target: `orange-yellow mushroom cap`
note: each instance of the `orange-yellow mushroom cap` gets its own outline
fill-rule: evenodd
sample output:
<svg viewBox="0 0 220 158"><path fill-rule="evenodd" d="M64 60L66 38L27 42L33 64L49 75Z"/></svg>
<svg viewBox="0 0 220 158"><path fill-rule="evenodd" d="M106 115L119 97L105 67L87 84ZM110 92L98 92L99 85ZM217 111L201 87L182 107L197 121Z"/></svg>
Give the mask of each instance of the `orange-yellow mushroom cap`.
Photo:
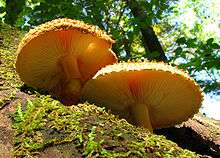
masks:
<svg viewBox="0 0 220 158"><path fill-rule="evenodd" d="M155 128L167 127L184 121L193 116L200 108L203 96L200 88L190 76L181 70L163 63L145 62L141 63L121 63L107 66L99 71L97 73L91 80L86 83L82 91L82 100L104 106L112 110L112 112L126 119L130 122L137 125L145 127L151 130Z"/></svg>
<svg viewBox="0 0 220 158"><path fill-rule="evenodd" d="M89 25L77 20L62 18L64 19L57 19L43 24L30 31L25 36L20 43L17 50L18 54L16 64L16 70L20 76L20 77L26 84L36 88L47 90L64 101L65 104L73 104L78 101L83 84L93 76L98 70L107 65L115 63L117 59L111 48L114 41L103 31L94 26Z"/></svg>

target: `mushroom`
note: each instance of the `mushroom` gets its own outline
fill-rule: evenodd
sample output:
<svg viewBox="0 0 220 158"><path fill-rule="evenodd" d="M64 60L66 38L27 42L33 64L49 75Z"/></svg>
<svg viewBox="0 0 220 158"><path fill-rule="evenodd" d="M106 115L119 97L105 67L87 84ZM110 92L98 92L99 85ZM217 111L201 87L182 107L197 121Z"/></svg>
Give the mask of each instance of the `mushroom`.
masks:
<svg viewBox="0 0 220 158"><path fill-rule="evenodd" d="M17 50L18 54L16 64L16 70L21 78L27 85L48 91L57 97L61 99L64 104L73 104L77 102L79 98L83 84L94 76L95 73L104 66L117 62L117 58L111 48L114 41L103 31L94 26L89 25L77 20L62 18L64 19L56 19L41 25L30 31L25 36L20 43Z"/></svg>
<svg viewBox="0 0 220 158"><path fill-rule="evenodd" d="M82 91L81 101L86 101L107 107L109 109L115 114L117 114L121 117L127 119L128 122L147 128L151 131L156 128L160 128L170 126L185 121L199 111L203 97L203 96L200 88L190 76L181 70L163 63L146 62L138 63L120 63L107 66L96 73L94 77L86 83Z"/></svg>

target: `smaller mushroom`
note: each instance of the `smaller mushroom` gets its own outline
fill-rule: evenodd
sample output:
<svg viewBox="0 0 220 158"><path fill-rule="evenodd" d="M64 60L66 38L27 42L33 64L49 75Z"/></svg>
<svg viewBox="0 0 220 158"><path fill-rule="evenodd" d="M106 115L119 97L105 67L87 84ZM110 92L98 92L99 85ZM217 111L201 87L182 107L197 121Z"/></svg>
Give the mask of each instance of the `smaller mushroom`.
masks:
<svg viewBox="0 0 220 158"><path fill-rule="evenodd" d="M172 66L163 63L145 62L140 63L121 63L107 66L99 71L97 73L91 80L86 83L82 91L82 95L81 100L107 107L109 109L111 109L114 114L117 114L121 117L127 119L128 122L147 128L151 131L155 128L160 128L170 126L185 121L199 111L203 97L203 96L200 88L190 76L184 72Z"/></svg>
<svg viewBox="0 0 220 158"><path fill-rule="evenodd" d="M81 92L81 89L85 82L92 78L98 70L107 65L115 63L117 61L117 57L111 49L112 45L114 42L106 33L95 26L89 25L77 20L62 18L64 19L56 19L41 25L30 31L25 36L19 44L17 52L18 54L16 64L16 70L21 78L27 85L47 91L59 98L66 105L77 103Z"/></svg>

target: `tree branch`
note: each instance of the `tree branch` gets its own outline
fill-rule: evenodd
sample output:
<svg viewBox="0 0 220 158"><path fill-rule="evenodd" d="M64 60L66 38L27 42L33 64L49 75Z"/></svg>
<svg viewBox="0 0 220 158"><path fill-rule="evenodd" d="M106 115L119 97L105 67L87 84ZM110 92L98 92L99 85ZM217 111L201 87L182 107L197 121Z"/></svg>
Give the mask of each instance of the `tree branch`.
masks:
<svg viewBox="0 0 220 158"><path fill-rule="evenodd" d="M158 56L151 58L150 56L149 60L154 60L152 59L159 61L167 61L167 59L160 43L152 27L146 22L143 22L150 18L145 13L146 11L142 9L136 0L126 0L126 3L131 10L132 13L134 17L138 19L144 23L138 24L137 24L141 32L143 39L143 44L147 53L148 50L151 53L158 52L159 54Z"/></svg>

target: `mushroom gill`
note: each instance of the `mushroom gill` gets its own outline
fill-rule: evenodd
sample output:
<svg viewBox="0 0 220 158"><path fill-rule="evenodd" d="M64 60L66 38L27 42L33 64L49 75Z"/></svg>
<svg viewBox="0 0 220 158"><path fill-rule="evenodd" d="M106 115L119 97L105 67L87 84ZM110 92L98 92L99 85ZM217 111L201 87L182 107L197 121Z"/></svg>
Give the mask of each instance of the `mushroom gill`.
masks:
<svg viewBox="0 0 220 158"><path fill-rule="evenodd" d="M162 63L146 62L138 63L134 63L120 63L107 66L96 73L96 75L89 81L85 85L82 91L82 95L81 100L86 101L107 107L109 109L114 113L134 124L140 126L145 127L152 131L152 129L170 126L184 121L193 116L200 108L203 97L201 90L197 83L185 72L169 65Z"/></svg>
<svg viewBox="0 0 220 158"><path fill-rule="evenodd" d="M38 26L34 29L29 31L22 40L19 45L17 51L16 71L17 71L20 77L27 85L48 91L60 99L63 103L68 105L77 103L80 95L82 86L100 69L105 66L117 62L117 58L111 48L114 41L106 33L95 26L89 25L77 20L63 18L50 21Z"/></svg>

